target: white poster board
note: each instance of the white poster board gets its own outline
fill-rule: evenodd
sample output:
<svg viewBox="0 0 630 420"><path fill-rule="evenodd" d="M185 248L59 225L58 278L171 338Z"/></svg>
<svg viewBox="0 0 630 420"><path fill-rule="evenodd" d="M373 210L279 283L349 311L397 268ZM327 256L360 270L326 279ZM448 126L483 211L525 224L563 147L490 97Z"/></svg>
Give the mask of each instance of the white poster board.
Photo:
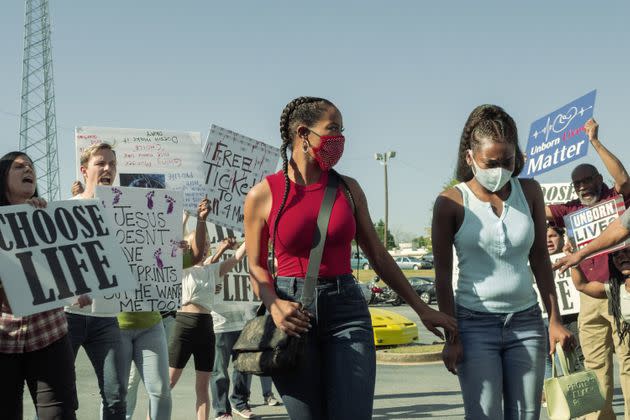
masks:
<svg viewBox="0 0 630 420"><path fill-rule="evenodd" d="M607 227L624 213L626 209L622 195L611 199L599 202L591 206L580 209L572 213L565 215L563 219L567 228L567 235L575 249L581 249L600 236ZM630 239L589 256L589 258L622 249L630 246Z"/></svg>
<svg viewBox="0 0 630 420"><path fill-rule="evenodd" d="M571 278L570 269L561 274L557 269L554 273L554 279L560 315L579 314L580 304L580 298L579 293L575 287ZM534 288L538 298L538 302L544 317L548 316L545 308L542 302L539 291L535 282L534 283ZM564 257L565 253L560 253L550 256L552 265L559 259Z"/></svg>
<svg viewBox="0 0 630 420"><path fill-rule="evenodd" d="M119 187L105 187L97 186L95 194L102 201L112 220L115 236L122 250L123 257L139 283L135 291L112 294L104 297L113 307L105 302L99 312L169 311L178 309L181 305L182 254L178 244L182 239L182 191L145 188Z"/></svg>
<svg viewBox="0 0 630 420"><path fill-rule="evenodd" d="M280 155L279 149L262 142L212 124L205 146L203 150L203 181L206 185L206 193L210 203L210 212L208 220L218 225L237 230L243 231L243 208L245 196L253 186L275 171Z"/></svg>
<svg viewBox="0 0 630 420"><path fill-rule="evenodd" d="M250 282L247 257L245 257L234 268L224 276L223 285L214 296L214 304L229 305L235 307L242 307L250 312L252 305L258 306L262 303L254 293ZM226 253L221 257L224 260L233 256L235 252L231 251Z"/></svg>
<svg viewBox="0 0 630 420"><path fill-rule="evenodd" d="M78 296L85 294L95 297L135 288L137 284L129 270L115 236L113 222L98 200L69 200L49 203L45 209L37 209L30 205L0 206L0 251L1 280L14 315L23 316L74 304Z"/></svg>
<svg viewBox="0 0 630 420"><path fill-rule="evenodd" d="M540 185L543 192L545 204L547 205L558 204L562 204L574 200L578 198L572 183L541 183Z"/></svg>
<svg viewBox="0 0 630 420"><path fill-rule="evenodd" d="M201 137L199 132L174 131L145 129L92 127L76 127L75 135L77 179L84 181L78 171L81 152L93 144L104 142L112 145L117 157L117 177L114 185L139 187L160 188L183 191L184 208L194 212L205 193L205 187L202 181Z"/></svg>

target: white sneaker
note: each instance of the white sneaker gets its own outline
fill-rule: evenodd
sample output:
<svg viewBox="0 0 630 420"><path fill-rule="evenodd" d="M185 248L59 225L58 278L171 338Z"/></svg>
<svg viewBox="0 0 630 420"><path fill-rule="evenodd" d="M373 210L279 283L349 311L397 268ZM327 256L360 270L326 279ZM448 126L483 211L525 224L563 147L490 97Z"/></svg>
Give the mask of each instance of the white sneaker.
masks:
<svg viewBox="0 0 630 420"><path fill-rule="evenodd" d="M233 418L231 414L227 414L227 413L215 418L215 420L232 420Z"/></svg>
<svg viewBox="0 0 630 420"><path fill-rule="evenodd" d="M630 323L630 293L626 289L625 285L623 283L619 285L620 295L620 306L621 316L625 323Z"/></svg>
<svg viewBox="0 0 630 420"><path fill-rule="evenodd" d="M264 403L270 406L275 406L279 404L279 402L275 397L273 393L267 394L269 395L264 396Z"/></svg>
<svg viewBox="0 0 630 420"><path fill-rule="evenodd" d="M240 410L235 409L237 408L232 407L232 413L236 414L241 417L246 419L255 418L256 416L250 408L251 407L247 406L246 407Z"/></svg>

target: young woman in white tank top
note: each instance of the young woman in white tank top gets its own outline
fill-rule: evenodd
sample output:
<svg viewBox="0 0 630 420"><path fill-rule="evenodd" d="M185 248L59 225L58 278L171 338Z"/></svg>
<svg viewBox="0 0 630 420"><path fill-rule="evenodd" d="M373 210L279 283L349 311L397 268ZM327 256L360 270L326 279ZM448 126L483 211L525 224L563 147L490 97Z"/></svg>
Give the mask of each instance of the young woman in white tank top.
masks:
<svg viewBox="0 0 630 420"><path fill-rule="evenodd" d="M539 419L546 346L541 314L532 285L529 261L550 319L549 335L553 350L557 341L567 348L573 345L573 337L561 324L546 242L546 228L543 195L537 181L517 178L524 165L524 159L518 144L516 125L513 120L502 108L492 105L482 105L473 110L463 130L458 153L457 178L461 183L441 194L435 202L432 233L438 303L441 311L457 317L459 335L445 345L443 357L447 369L459 377L467 419ZM457 252L459 276L455 291L452 284L453 246Z"/></svg>

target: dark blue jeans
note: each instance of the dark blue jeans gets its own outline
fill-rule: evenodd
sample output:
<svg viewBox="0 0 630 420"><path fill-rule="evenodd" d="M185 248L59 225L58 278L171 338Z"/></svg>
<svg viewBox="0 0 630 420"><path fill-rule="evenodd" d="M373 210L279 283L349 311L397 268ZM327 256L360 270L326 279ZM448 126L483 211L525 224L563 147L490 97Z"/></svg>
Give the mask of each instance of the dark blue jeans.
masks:
<svg viewBox="0 0 630 420"><path fill-rule="evenodd" d="M311 320L312 328L307 334L307 347L300 366L291 373L273 376L273 381L282 398L291 419L295 420L372 419L372 413L376 371L374 338L370 314L363 294L351 275L339 277L336 283L330 283L317 286L315 303L307 308L315 317ZM279 298L297 301L301 298L304 280L297 278L278 277L276 285Z"/></svg>
<svg viewBox="0 0 630 420"><path fill-rule="evenodd" d="M493 313L472 311L461 306L457 307L458 330L463 349L463 358L458 367L458 376L462 391L466 419L475 420L515 419L524 420L535 420L539 418L544 372L544 366L547 346L545 332L540 309L537 304L528 309L513 313Z"/></svg>
<svg viewBox="0 0 630 420"><path fill-rule="evenodd" d="M78 314L66 313L70 339L75 358L79 348L83 347L94 368L102 399L102 420L124 420L126 412L126 378L124 361L121 352L121 335L116 317L97 317Z"/></svg>

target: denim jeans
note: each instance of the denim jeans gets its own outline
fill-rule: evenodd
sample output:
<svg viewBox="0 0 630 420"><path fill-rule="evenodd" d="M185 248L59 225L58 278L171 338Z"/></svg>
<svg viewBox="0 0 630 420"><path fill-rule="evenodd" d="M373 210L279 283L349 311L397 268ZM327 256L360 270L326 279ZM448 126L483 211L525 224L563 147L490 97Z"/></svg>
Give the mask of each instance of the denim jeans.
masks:
<svg viewBox="0 0 630 420"><path fill-rule="evenodd" d="M296 420L354 419L358 420L371 419L372 415L376 371L374 338L370 315L366 301L360 289L351 275L339 277L335 283L316 285L315 300L311 306L305 308L315 316L311 321L312 328L307 334L307 344L304 356L299 366L290 373L273 376L273 381L285 405L290 418ZM296 278L278 277L276 284L277 293L281 299L300 300L303 288L303 280Z"/></svg>
<svg viewBox="0 0 630 420"><path fill-rule="evenodd" d="M271 377L265 376L260 376L260 380L263 398L264 398L272 394L272 381Z"/></svg>
<svg viewBox="0 0 630 420"><path fill-rule="evenodd" d="M126 389L127 393L127 410L129 414L127 418L131 419L135 410L137 399L137 392L141 378L136 365L132 363L130 369L128 381L128 385ZM170 341L175 323L175 318L171 316L162 319L162 324L164 328L167 345Z"/></svg>
<svg viewBox="0 0 630 420"><path fill-rule="evenodd" d="M126 389L125 384L125 367L121 351L120 331L116 317L100 317L69 313L66 313L69 335L75 359L81 345L83 347L94 368L102 400L101 411L101 419L106 420L125 420L125 411Z"/></svg>
<svg viewBox="0 0 630 420"><path fill-rule="evenodd" d="M457 307L457 315L459 335L463 348L463 358L458 367L458 375L463 396L466 419L477 420L515 419L532 420L539 418L547 343L540 308L536 305L521 312L500 314L471 311L460 306Z"/></svg>
<svg viewBox="0 0 630 420"><path fill-rule="evenodd" d="M164 328L161 321L150 328L138 329L121 329L121 339L124 361L126 369L125 378L129 377L131 363L134 363L145 386L149 399L149 419L154 420L170 420L172 407L168 365L168 352ZM134 412L127 410L127 419L131 420ZM124 385L127 386L127 380Z"/></svg>
<svg viewBox="0 0 630 420"><path fill-rule="evenodd" d="M233 370L231 380L233 388L232 395L229 394L230 380L228 373L228 366L231 358L233 345L237 340L241 331L233 331L215 334L215 358L210 383L213 409L215 413L215 417L219 417L224 414L231 414L231 407L233 406L239 410L244 409L248 404L251 381L251 375L242 374L235 369Z"/></svg>

